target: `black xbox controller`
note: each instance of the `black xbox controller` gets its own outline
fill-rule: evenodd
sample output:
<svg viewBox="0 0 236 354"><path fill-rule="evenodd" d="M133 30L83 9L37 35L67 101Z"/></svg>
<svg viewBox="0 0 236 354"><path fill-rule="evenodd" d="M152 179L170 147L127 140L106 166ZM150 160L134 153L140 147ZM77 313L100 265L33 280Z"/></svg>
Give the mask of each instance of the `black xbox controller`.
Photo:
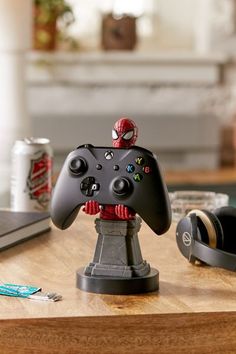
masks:
<svg viewBox="0 0 236 354"><path fill-rule="evenodd" d="M171 212L169 199L167 189L161 175L157 160L151 152L143 148L135 146L128 149L123 148L103 147L94 147L91 145L84 145L79 147L68 155L57 181L53 194L51 206L51 214L53 223L61 229L65 229L70 226L76 217L81 206L85 204L88 200L95 200L101 205L109 204L113 205L122 204L134 210L150 227L157 234L162 234L168 230L171 222Z"/></svg>

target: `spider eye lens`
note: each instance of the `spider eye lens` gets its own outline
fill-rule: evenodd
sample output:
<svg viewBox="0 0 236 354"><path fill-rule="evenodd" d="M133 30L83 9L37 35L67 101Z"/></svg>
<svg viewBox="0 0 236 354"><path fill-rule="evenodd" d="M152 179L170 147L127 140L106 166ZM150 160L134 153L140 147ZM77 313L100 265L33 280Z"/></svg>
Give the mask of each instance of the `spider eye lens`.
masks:
<svg viewBox="0 0 236 354"><path fill-rule="evenodd" d="M123 137L124 140L130 140L134 135L134 131L132 130L133 131L129 131L124 134Z"/></svg>
<svg viewBox="0 0 236 354"><path fill-rule="evenodd" d="M112 138L113 140L117 140L118 139L118 135L116 130L113 129L112 132Z"/></svg>

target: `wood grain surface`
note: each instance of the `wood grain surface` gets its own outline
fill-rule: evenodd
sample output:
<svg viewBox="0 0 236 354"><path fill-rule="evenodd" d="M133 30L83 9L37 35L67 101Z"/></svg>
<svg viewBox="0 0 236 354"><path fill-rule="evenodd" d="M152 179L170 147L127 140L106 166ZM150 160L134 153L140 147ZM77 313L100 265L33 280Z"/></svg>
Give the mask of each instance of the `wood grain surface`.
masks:
<svg viewBox="0 0 236 354"><path fill-rule="evenodd" d="M42 319L14 320L0 321L1 354L15 353L20 354L51 354L66 353L70 354L87 353L121 354L167 353L181 353L185 354L194 353L235 353L236 343L236 313L215 313L210 317L206 314L201 313L197 314L174 314L117 316L89 317L80 318L76 317Z"/></svg>
<svg viewBox="0 0 236 354"><path fill-rule="evenodd" d="M62 301L54 303L0 296L0 327L1 353L174 353L236 353L236 274L225 270L202 266L191 266L178 251L175 240L175 223L164 236L156 236L144 222L139 234L143 258L160 271L160 292L125 296L103 295L83 292L75 287L75 278L76 270L85 265L92 259L97 236L94 227L94 218L80 213L75 223L65 231L58 230L52 225L52 231L0 253L0 281L18 284L29 284L42 287L44 291L56 291L64 297Z"/></svg>

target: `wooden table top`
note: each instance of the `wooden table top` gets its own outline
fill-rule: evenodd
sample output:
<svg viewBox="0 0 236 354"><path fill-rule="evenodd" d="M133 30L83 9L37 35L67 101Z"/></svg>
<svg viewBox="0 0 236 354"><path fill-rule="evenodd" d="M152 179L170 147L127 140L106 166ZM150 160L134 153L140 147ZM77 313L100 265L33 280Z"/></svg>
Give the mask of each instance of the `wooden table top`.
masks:
<svg viewBox="0 0 236 354"><path fill-rule="evenodd" d="M221 311L236 311L235 291L236 287L236 277L234 273L220 269L208 267L199 267L190 265L177 249L174 232L175 225L163 236L156 236L147 225L143 223L139 236L143 258L147 260L151 266L158 269L160 273L160 291L142 295L117 296L87 293L75 288L75 274L77 269L88 264L92 259L97 236L93 226L94 218L90 216L85 216L81 213L74 224L69 229L62 231L57 229L53 226L51 232L45 234L0 253L0 267L1 281L19 284L29 284L42 287L44 291L54 291L60 293L63 297L63 301L52 303L37 302L24 299L0 296L0 319L8 318L86 316L142 314L148 314Z"/></svg>
<svg viewBox="0 0 236 354"><path fill-rule="evenodd" d="M0 339L7 349L11 348L11 339L17 345L22 345L21 338L27 338L24 333L31 332L31 340L24 345L29 345L36 341L38 350L42 349L46 353L54 353L55 342L56 337L62 349L63 345L59 339L63 337L70 349L69 353L77 353L76 348L80 337L85 341L83 345L91 345L91 351L99 344L103 347L100 336L102 331L112 336L124 336L129 343L131 333L136 333L137 350L132 353L142 353L149 348L151 353L155 345L159 344L160 352L171 352L171 347L177 353L178 343L182 353L190 353L189 348L185 342L186 338L194 336L191 340L193 348L195 342L196 352L199 351L199 336L206 334L205 324L212 334L211 342L219 348L227 343L230 333L235 333L236 327L236 273L205 266L194 266L188 263L178 250L175 241L175 223L164 236L156 236L147 225L143 223L139 236L143 258L147 260L151 266L158 269L160 273L160 290L152 293L133 295L104 295L88 293L77 289L75 285L76 270L85 265L92 259L97 237L94 227L94 217L84 215L81 211L76 221L70 228L64 231L58 230L53 225L51 231L0 253L0 281L18 284L29 284L42 287L44 291L55 291L63 296L63 300L55 303L0 296L0 328L4 328L5 332L0 332ZM219 325L221 329L221 340L215 339L214 332ZM48 352L38 338L40 333L48 343ZM17 333L16 337L8 335L9 327ZM235 335L227 347L228 351L231 345L236 345ZM53 328L59 331L54 333L54 339L48 337ZM107 340L107 348L111 349L115 342ZM118 327L119 331L110 333L112 326ZM81 337L75 334L74 330L81 330ZM112 352L127 353L127 348L123 350ZM152 341L158 333L158 342ZM20 350L13 353L29 353ZM149 341L145 341L149 332L150 336ZM110 353L103 348L100 352ZM201 324L196 328L196 321ZM185 326L185 334L181 331ZM166 338L168 332L169 343ZM36 353L41 351L32 351Z"/></svg>

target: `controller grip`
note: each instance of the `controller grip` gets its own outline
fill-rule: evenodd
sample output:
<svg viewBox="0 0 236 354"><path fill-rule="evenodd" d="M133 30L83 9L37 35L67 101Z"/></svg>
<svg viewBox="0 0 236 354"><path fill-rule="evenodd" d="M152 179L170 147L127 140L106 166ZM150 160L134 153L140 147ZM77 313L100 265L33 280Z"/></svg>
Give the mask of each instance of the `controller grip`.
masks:
<svg viewBox="0 0 236 354"><path fill-rule="evenodd" d="M64 230L65 229L69 227L72 224L76 217L78 213L80 208L78 207L69 212L67 211L69 210L64 211L60 208L56 207L52 207L51 210L51 218L54 225L60 229Z"/></svg>
<svg viewBox="0 0 236 354"><path fill-rule="evenodd" d="M50 213L53 224L59 228L60 229L66 229L72 224L76 217L79 211L81 205L74 201L67 197L71 194L69 193L68 189L66 194L65 192L64 194L64 189L63 189L61 184L62 180L62 175L58 177L58 182L55 187L52 194Z"/></svg>

